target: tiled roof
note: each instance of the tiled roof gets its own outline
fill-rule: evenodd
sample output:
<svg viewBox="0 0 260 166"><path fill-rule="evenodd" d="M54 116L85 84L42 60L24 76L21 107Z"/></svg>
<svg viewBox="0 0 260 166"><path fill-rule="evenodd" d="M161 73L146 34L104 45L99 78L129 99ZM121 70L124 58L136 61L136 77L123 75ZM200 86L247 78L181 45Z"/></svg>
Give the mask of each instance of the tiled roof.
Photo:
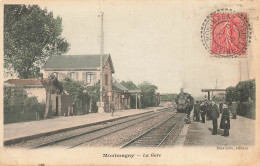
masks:
<svg viewBox="0 0 260 166"><path fill-rule="evenodd" d="M128 89L126 87L119 83L113 83L112 88L112 90L119 91L128 91Z"/></svg>
<svg viewBox="0 0 260 166"><path fill-rule="evenodd" d="M4 82L5 84L5 86L43 86L40 79L10 79ZM46 78L45 80L47 81L48 79Z"/></svg>
<svg viewBox="0 0 260 166"><path fill-rule="evenodd" d="M43 69L46 70L60 70L79 69L94 69L96 70L99 66L100 68L100 55L63 55L57 56L51 56L43 66ZM111 65L112 71L112 73L114 73L114 69L111 57L109 54L105 54L103 57L103 64L104 66L108 59L109 60Z"/></svg>

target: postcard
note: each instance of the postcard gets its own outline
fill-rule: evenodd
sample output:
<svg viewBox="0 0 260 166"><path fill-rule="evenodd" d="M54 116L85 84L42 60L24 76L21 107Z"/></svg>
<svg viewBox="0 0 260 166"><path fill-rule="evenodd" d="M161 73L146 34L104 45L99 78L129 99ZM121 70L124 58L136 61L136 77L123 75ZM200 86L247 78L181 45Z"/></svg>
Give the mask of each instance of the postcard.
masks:
<svg viewBox="0 0 260 166"><path fill-rule="evenodd" d="M0 165L233 165L260 165L259 154L259 106L260 18L260 2L256 0L234 0L230 1L202 0L185 1L177 0L131 1L115 0L99 1L79 0L74 1L62 0L51 1L25 0L20 1L10 0L3 0L0 5L1 15L1 80L1 130L0 138L2 145L0 149Z"/></svg>

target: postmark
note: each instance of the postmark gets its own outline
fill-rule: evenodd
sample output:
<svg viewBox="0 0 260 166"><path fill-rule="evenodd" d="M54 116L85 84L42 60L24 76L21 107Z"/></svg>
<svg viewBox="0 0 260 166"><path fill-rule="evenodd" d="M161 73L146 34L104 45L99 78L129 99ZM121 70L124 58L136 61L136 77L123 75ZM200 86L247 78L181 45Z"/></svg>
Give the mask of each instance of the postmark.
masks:
<svg viewBox="0 0 260 166"><path fill-rule="evenodd" d="M203 22L201 28L201 39L203 46L209 52L212 57L217 57L221 58L226 57L240 57L238 58L246 57L247 53L247 47L250 42L251 36L251 27L248 21L248 17L247 13L238 13L231 9L220 9L212 13L206 17Z"/></svg>

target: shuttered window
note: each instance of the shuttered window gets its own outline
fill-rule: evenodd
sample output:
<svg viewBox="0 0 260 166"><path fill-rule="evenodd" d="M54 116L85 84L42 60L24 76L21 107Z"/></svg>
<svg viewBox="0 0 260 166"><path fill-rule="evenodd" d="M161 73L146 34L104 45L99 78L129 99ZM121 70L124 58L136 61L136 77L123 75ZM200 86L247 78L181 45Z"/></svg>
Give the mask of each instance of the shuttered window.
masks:
<svg viewBox="0 0 260 166"><path fill-rule="evenodd" d="M94 74L92 73L86 73L86 83L90 83L94 82Z"/></svg>
<svg viewBox="0 0 260 166"><path fill-rule="evenodd" d="M70 72L69 75L71 79L77 81L78 79L78 73L74 72Z"/></svg>

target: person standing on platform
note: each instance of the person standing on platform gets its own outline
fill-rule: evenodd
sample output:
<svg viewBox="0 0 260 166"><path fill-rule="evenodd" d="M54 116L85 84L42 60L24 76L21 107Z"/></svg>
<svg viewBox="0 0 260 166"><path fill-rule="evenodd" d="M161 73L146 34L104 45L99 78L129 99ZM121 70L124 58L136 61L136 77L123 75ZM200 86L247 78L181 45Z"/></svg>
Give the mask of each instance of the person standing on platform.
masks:
<svg viewBox="0 0 260 166"><path fill-rule="evenodd" d="M207 120L212 120L211 111L212 113L212 99L211 101L207 101Z"/></svg>
<svg viewBox="0 0 260 166"><path fill-rule="evenodd" d="M236 119L237 109L237 103L236 102L232 102L231 107L232 119Z"/></svg>
<svg viewBox="0 0 260 166"><path fill-rule="evenodd" d="M202 118L201 122L204 123L205 123L206 107L206 102L202 102L201 106L200 104L200 108L201 120Z"/></svg>
<svg viewBox="0 0 260 166"><path fill-rule="evenodd" d="M224 129L224 134L221 136L229 136L230 122L229 108L228 108L226 104L223 104L223 111L220 124L220 128L223 129Z"/></svg>
<svg viewBox="0 0 260 166"><path fill-rule="evenodd" d="M194 106L194 113L195 121L199 122L200 120L200 114L199 116L200 112L199 114L200 108L199 100L198 102L197 100Z"/></svg>
<svg viewBox="0 0 260 166"><path fill-rule="evenodd" d="M217 128L218 130L217 120L219 117L219 111L218 107L215 103L214 101L211 102L212 106L211 115L212 119L213 129L212 135L217 135Z"/></svg>
<svg viewBox="0 0 260 166"><path fill-rule="evenodd" d="M219 108L221 115L223 111L223 104L222 99L219 104Z"/></svg>
<svg viewBox="0 0 260 166"><path fill-rule="evenodd" d="M112 118L115 110L114 102L111 102L110 106L111 114Z"/></svg>
<svg viewBox="0 0 260 166"><path fill-rule="evenodd" d="M190 118L190 113L192 109L191 103L190 99L187 99L186 106L185 115L186 113L185 123L188 123L186 124L191 123Z"/></svg>

